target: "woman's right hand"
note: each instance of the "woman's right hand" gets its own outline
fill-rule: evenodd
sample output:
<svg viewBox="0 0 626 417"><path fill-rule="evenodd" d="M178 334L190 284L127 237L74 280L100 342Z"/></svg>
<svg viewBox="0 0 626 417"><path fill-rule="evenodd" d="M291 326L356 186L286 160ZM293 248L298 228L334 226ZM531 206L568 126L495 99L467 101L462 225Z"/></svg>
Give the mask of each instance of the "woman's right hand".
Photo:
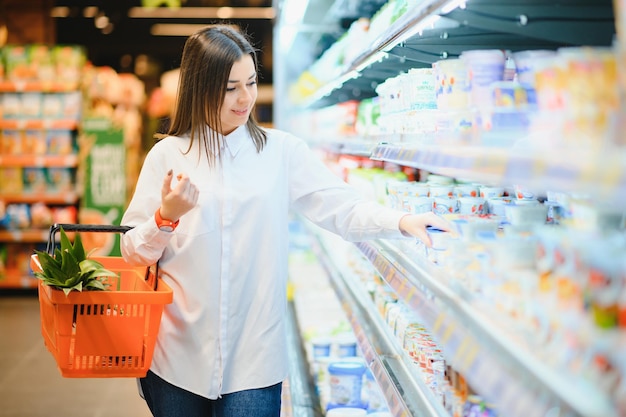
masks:
<svg viewBox="0 0 626 417"><path fill-rule="evenodd" d="M174 171L170 170L164 178L161 193L161 201L160 214L163 219L167 219L172 221L176 221L196 205L198 198L199 190L190 180L186 174L178 174L177 178L178 182L173 189L171 186Z"/></svg>
<svg viewBox="0 0 626 417"><path fill-rule="evenodd" d="M399 226L401 232L419 238L428 248L432 247L432 242L427 231L427 226L432 226L445 231L455 234L452 224L447 220L432 212L426 212L428 213L412 214L408 214L401 218Z"/></svg>

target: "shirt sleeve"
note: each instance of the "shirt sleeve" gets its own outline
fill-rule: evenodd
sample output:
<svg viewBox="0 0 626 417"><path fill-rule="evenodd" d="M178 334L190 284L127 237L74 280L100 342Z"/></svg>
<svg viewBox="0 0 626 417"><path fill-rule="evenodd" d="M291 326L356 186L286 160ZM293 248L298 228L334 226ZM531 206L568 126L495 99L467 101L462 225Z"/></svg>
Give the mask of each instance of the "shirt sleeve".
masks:
<svg viewBox="0 0 626 417"><path fill-rule="evenodd" d="M159 146L155 146L147 154L143 164L129 205L122 218L122 224L133 228L122 235L120 242L121 253L126 262L137 265L151 265L160 259L166 246L174 234L167 232L160 231L154 219L154 214L161 203L161 187L168 167Z"/></svg>
<svg viewBox="0 0 626 417"><path fill-rule="evenodd" d="M408 213L387 207L375 201L364 198L357 189L348 184L331 171L308 147L304 141L296 138L289 160L289 179L290 197L292 208L314 223L323 228L339 235L345 240L354 242L378 238L398 238L407 237L399 231L399 220Z"/></svg>

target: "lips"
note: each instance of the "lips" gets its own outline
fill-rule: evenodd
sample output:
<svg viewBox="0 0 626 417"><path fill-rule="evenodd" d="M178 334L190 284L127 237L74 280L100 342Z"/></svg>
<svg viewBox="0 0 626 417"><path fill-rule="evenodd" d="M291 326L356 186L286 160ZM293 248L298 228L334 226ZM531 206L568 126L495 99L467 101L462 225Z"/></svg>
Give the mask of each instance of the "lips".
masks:
<svg viewBox="0 0 626 417"><path fill-rule="evenodd" d="M244 110L232 110L233 112L234 113L240 116L246 115L248 112L248 110L246 109Z"/></svg>

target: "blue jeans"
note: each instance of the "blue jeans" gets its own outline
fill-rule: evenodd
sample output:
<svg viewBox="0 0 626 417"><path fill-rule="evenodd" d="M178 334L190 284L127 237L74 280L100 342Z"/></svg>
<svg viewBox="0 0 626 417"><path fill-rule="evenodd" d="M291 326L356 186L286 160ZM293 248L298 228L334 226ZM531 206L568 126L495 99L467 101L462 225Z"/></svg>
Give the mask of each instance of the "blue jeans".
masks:
<svg viewBox="0 0 626 417"><path fill-rule="evenodd" d="M141 388L149 408L154 417L280 417L282 383L264 388L246 390L227 394L216 400L211 400L177 387L165 381L149 370L146 377L140 379Z"/></svg>

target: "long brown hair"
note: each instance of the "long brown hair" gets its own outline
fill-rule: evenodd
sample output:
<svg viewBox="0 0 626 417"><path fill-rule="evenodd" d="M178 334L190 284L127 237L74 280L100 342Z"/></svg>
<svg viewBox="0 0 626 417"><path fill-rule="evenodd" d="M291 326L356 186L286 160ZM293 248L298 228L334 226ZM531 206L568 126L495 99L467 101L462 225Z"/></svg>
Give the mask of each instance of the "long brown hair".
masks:
<svg viewBox="0 0 626 417"><path fill-rule="evenodd" d="M203 147L211 165L221 158L222 127L220 117L221 108L226 92L228 80L233 64L246 54L251 56L258 75L258 63L255 49L244 34L227 25L213 25L202 29L191 35L185 43L182 56L176 104L168 135L178 136L190 134L189 152L196 141ZM266 132L258 125L252 111L246 124L258 153L262 150L267 141Z"/></svg>

